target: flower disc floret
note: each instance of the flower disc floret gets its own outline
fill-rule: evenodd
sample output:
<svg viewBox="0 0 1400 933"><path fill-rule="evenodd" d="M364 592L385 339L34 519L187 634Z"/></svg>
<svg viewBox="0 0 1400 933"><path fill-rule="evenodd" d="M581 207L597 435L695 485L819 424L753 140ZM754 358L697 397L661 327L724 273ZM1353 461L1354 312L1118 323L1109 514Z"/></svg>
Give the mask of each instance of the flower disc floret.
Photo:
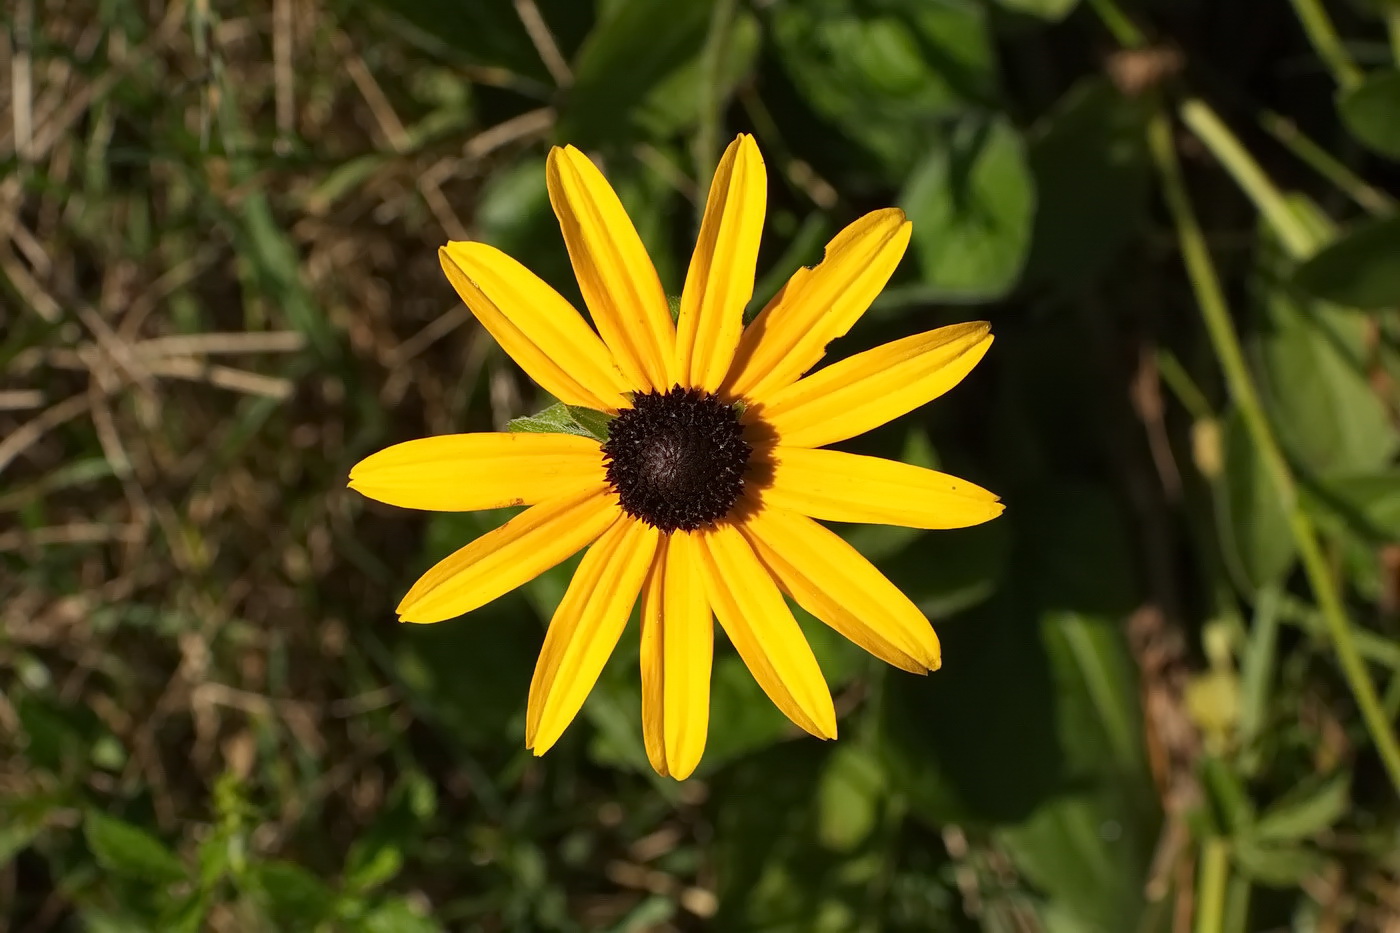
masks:
<svg viewBox="0 0 1400 933"><path fill-rule="evenodd" d="M691 531L710 526L727 515L744 491L744 476L752 450L743 437L737 410L711 393L676 386L666 391L637 393L631 408L623 409L610 425L608 441L602 446L608 481L616 492L624 512L666 533L678 530Z"/></svg>

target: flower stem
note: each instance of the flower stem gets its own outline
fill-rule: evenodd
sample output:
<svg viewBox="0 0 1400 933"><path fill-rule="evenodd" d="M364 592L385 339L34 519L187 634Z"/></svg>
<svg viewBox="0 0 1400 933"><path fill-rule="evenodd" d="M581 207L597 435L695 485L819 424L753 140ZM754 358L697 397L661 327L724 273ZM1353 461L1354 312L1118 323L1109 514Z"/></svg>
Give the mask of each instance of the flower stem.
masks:
<svg viewBox="0 0 1400 933"><path fill-rule="evenodd" d="M1115 0L1088 0L1096 13L1117 42L1125 47L1136 49L1143 48L1147 43L1146 36L1118 6Z"/></svg>
<svg viewBox="0 0 1400 933"><path fill-rule="evenodd" d="M1299 258L1309 255L1320 245L1317 238L1302 222L1281 191L1264 172L1258 163L1228 127L1205 102L1194 98L1181 103L1179 116L1231 175L1269 223L1291 256Z"/></svg>
<svg viewBox="0 0 1400 933"><path fill-rule="evenodd" d="M726 49L732 29L735 11L735 0L718 0L712 8L708 32L701 58L703 79L700 84L700 119L695 136L694 149L697 177L702 188L714 172L720 149L720 125L722 118L723 69ZM701 199L697 208L703 213L705 202Z"/></svg>
<svg viewBox="0 0 1400 933"><path fill-rule="evenodd" d="M1166 201L1176 227L1186 269L1229 389L1288 516L1289 526L1342 671L1395 790L1400 793L1400 748L1360 654L1336 584L1333 580L1311 519L1299 499L1295 478L1271 427L1244 358L1215 268L1184 184L1173 143L1170 122L1166 112L1160 109L1149 124L1149 145L1162 181Z"/></svg>
<svg viewBox="0 0 1400 933"><path fill-rule="evenodd" d="M1263 110L1258 118L1262 128L1297 157L1369 213L1376 216L1388 215L1394 208L1395 202L1389 195L1368 183L1324 148L1301 131L1293 121L1270 110ZM1392 20L1400 29L1400 6ZM1400 54L1400 34L1396 35L1396 49Z"/></svg>
<svg viewBox="0 0 1400 933"><path fill-rule="evenodd" d="M1338 85L1343 88L1352 88L1362 81L1361 73L1347 52L1331 20L1322 5L1321 0L1291 0L1295 10L1313 48L1326 64Z"/></svg>
<svg viewBox="0 0 1400 933"><path fill-rule="evenodd" d="M1387 8L1385 15L1392 53L1396 65L1400 67L1400 4L1391 4Z"/></svg>
<svg viewBox="0 0 1400 933"><path fill-rule="evenodd" d="M1229 841L1220 837L1210 837L1204 843L1201 854L1197 890L1197 905L1194 928L1195 933L1223 933L1226 893L1229 877Z"/></svg>

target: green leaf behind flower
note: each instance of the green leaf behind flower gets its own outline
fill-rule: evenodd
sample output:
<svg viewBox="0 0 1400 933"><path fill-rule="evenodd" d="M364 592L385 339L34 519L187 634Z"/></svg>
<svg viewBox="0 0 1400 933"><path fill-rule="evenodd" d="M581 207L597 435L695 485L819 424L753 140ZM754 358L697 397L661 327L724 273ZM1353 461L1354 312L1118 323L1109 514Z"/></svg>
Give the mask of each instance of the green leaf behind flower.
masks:
<svg viewBox="0 0 1400 933"><path fill-rule="evenodd" d="M559 402L534 415L512 419L507 426L511 433L563 433L592 438L601 441L606 441L611 417L601 412L581 406L572 406Z"/></svg>

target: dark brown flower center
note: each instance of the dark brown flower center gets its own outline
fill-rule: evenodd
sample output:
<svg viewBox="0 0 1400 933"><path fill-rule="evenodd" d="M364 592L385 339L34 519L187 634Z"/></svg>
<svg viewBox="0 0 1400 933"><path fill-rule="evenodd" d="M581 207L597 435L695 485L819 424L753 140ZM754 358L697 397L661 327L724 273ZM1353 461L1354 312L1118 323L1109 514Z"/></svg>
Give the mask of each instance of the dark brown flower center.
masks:
<svg viewBox="0 0 1400 933"><path fill-rule="evenodd" d="M738 411L712 394L676 386L669 390L635 394L632 408L622 410L609 426L609 438L603 446L608 479L618 494L622 508L630 515L668 533L678 529L691 531L714 524L728 513L742 493L751 449L743 438Z"/></svg>

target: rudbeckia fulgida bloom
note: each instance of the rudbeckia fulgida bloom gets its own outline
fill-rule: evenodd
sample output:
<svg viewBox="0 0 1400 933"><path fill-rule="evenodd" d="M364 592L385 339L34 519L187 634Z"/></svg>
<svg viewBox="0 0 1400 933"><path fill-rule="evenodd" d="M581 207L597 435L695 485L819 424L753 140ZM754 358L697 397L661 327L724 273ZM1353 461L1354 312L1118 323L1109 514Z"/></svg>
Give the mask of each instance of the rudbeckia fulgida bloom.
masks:
<svg viewBox="0 0 1400 933"><path fill-rule="evenodd" d="M847 333L885 285L906 249L911 225L897 208L876 211L856 220L831 240L819 265L798 270L748 326L742 321L751 296L767 197L764 163L752 137L741 135L726 149L714 176L676 317L639 235L599 169L575 147L553 148L547 162L547 187L593 327L554 289L502 251L481 242L451 242L439 251L447 277L481 325L540 387L567 404L609 415L606 440L561 433L480 433L430 437L398 444L370 456L352 469L350 485L366 496L401 507L451 511L527 505L523 512L429 568L397 607L403 622L431 623L468 613L587 548L548 629L529 691L526 743L538 755L550 748L576 716L640 598L642 719L646 751L657 772L680 779L690 775L701 759L708 728L714 618L768 696L797 726L818 737L834 738L838 729L829 688L784 596L857 644L895 666L920 673L940 667L939 639L920 610L850 544L816 520L945 529L985 523L1003 510L996 496L960 478L899 462L823 448L889 422L951 389L979 362L993 340L986 322L953 325L909 336L816 369L829 342Z"/></svg>

